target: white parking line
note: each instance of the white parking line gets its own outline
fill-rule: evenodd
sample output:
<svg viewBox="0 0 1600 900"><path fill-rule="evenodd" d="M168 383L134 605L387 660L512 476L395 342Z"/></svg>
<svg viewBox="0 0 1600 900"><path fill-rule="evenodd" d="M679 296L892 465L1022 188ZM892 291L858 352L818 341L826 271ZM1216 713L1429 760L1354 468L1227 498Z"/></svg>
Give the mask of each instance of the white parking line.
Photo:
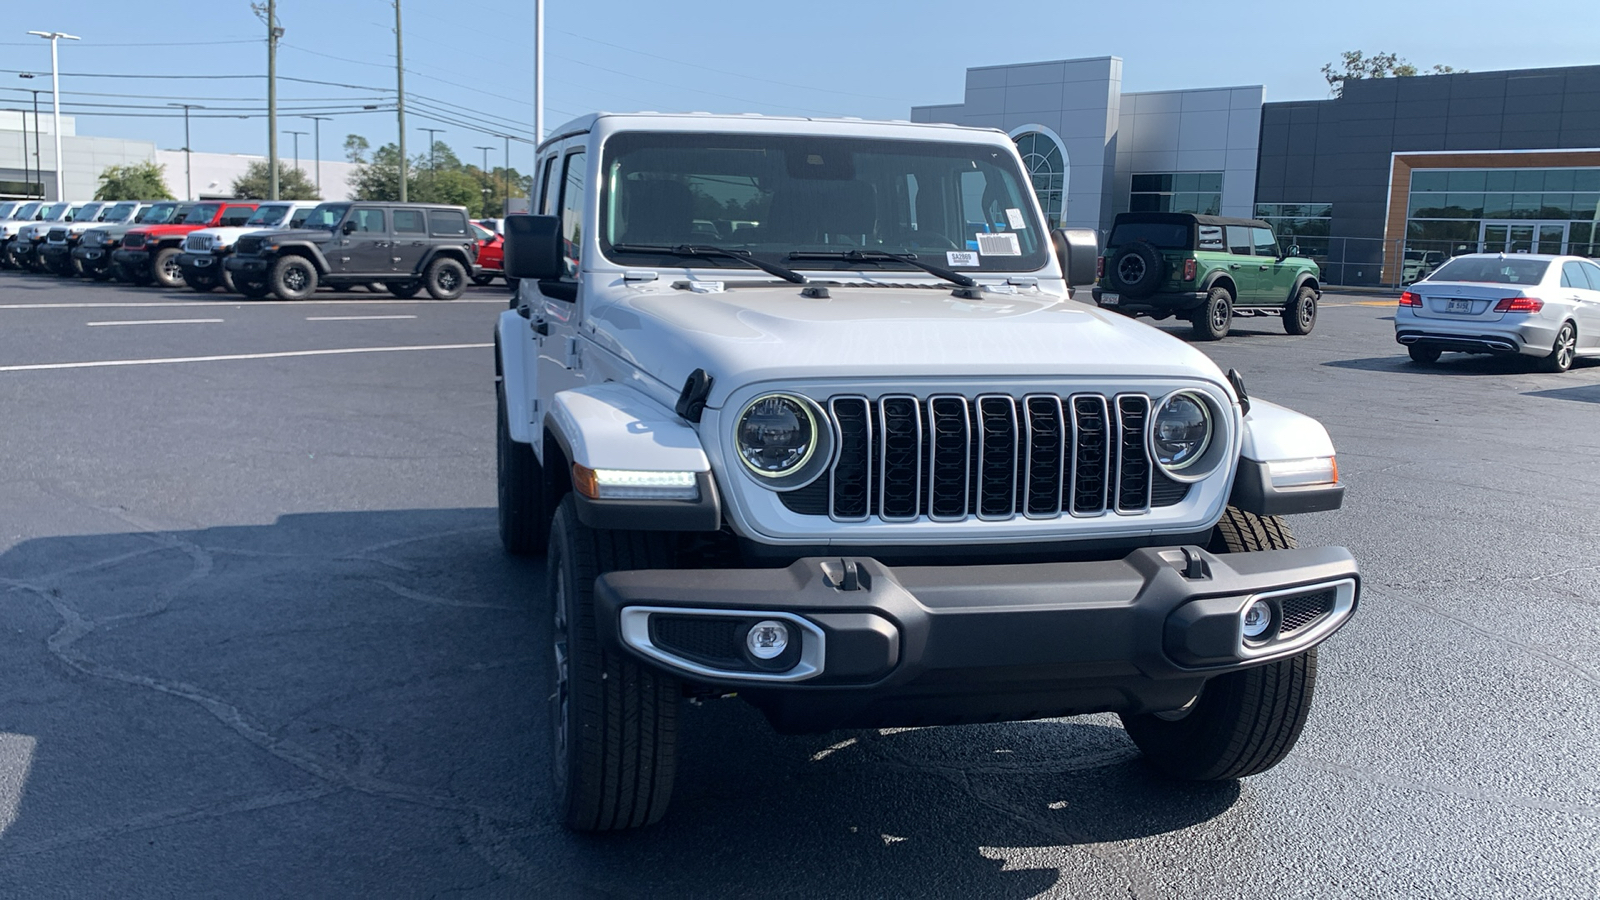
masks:
<svg viewBox="0 0 1600 900"><path fill-rule="evenodd" d="M307 316L306 321L356 321L414 319L419 318L415 315L376 315L374 316Z"/></svg>
<svg viewBox="0 0 1600 900"><path fill-rule="evenodd" d="M376 347L296 351L175 358L106 360L79 362L0 366L0 372L10 372L172 364L337 355L394 352L471 349L484 349L493 347L492 343Z"/></svg>
<svg viewBox="0 0 1600 900"><path fill-rule="evenodd" d="M115 320L109 321L87 322L86 325L91 327L102 326L131 325L161 325L184 324L221 323L226 320L218 318L208 318L206 319L177 319L155 320Z"/></svg>

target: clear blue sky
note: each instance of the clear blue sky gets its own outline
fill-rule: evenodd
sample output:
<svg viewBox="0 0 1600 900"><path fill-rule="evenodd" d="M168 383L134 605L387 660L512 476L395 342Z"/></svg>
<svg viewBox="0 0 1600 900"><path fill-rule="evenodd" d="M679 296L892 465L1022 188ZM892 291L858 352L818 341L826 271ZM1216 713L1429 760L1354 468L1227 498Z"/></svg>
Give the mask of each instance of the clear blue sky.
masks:
<svg viewBox="0 0 1600 900"><path fill-rule="evenodd" d="M1348 49L1395 52L1424 68L1437 62L1474 70L1600 64L1600 5L1546 2L1524 16L1516 4L1468 2L1434 5L1367 0L1301 4L1239 0L1223 4L1141 3L822 0L788 4L743 0L547 0L547 127L592 110L698 110L905 118L911 105L960 101L967 66L1107 55L1123 57L1125 91L1264 83L1269 101L1326 97L1320 66ZM264 29L245 0L131 6L122 0L78 0L72 3L8 3L0 44L0 109L31 103L30 95L5 88L49 88L49 43L26 35L27 30L61 30L84 40L61 43L61 71L112 74L118 78L62 77L63 100L79 118L79 133L151 140L164 149L183 146L182 117L167 102L197 102L228 118L194 119L192 144L197 151L265 153L264 80L216 77L265 74ZM426 146L420 126L443 127L441 139L470 161L482 160L476 145L491 145L490 165L500 165L502 141L467 127L532 135L532 0L403 0L409 92L419 94L408 116L410 149ZM280 129L313 130L299 112L334 114L322 129L323 158L338 158L345 133L362 133L376 146L396 136L393 112L351 112L366 103L392 103L394 42L391 0L279 0L278 14L285 31L277 65L280 76L354 85L348 88L282 81ZM530 169L531 146L513 143L512 163ZM313 156L310 134L300 139L303 162ZM152 79L148 75L208 76L200 79ZM287 159L293 144L285 134L279 150ZM46 73L28 82L15 69Z"/></svg>

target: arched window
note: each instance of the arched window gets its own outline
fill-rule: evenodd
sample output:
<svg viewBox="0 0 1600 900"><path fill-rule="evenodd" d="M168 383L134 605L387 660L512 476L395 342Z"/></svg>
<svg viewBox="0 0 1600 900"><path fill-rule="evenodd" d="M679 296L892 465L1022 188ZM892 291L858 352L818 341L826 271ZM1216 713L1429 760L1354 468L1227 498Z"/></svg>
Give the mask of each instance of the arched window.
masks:
<svg viewBox="0 0 1600 900"><path fill-rule="evenodd" d="M1025 125L1010 133L1018 148L1041 206L1051 228L1060 227L1063 213L1068 181L1068 160L1066 152L1059 139L1050 129L1037 125Z"/></svg>

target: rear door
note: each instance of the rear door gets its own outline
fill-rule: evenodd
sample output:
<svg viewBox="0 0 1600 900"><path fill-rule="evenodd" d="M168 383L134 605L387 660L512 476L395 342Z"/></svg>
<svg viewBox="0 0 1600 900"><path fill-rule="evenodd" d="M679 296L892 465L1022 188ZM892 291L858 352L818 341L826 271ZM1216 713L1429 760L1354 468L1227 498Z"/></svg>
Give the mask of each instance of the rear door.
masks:
<svg viewBox="0 0 1600 900"><path fill-rule="evenodd" d="M1567 262L1564 266L1564 272L1568 266L1575 267L1574 276L1581 275L1588 285L1590 289L1576 291L1580 299L1575 315L1578 325L1578 347L1592 350L1600 347L1600 266L1587 261Z"/></svg>
<svg viewBox="0 0 1600 900"><path fill-rule="evenodd" d="M399 208L393 210L393 243L391 257L393 271L400 273L413 273L417 271L428 247L426 216L424 210L413 208Z"/></svg>
<svg viewBox="0 0 1600 900"><path fill-rule="evenodd" d="M1262 303L1270 305L1287 302L1297 270L1296 265L1280 258L1280 250L1272 229L1252 226L1254 252L1257 259Z"/></svg>
<svg viewBox="0 0 1600 900"><path fill-rule="evenodd" d="M1261 273L1258 268L1259 262L1254 258L1253 237L1248 226L1228 225L1224 227L1227 249L1232 258L1228 265L1228 270L1237 287L1236 305L1250 305L1256 303L1260 293Z"/></svg>

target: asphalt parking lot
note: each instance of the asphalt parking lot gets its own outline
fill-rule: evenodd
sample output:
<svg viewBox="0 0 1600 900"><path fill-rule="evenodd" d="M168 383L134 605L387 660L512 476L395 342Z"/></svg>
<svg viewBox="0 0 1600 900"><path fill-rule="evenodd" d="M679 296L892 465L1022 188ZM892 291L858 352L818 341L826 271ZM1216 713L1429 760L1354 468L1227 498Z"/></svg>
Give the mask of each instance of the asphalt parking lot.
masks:
<svg viewBox="0 0 1600 900"><path fill-rule="evenodd" d="M1297 751L1279 768L1232 785L1176 786L1147 771L1112 715L1018 724L780 737L737 701L688 708L675 804L664 824L638 834L582 839L558 829L548 812L542 564L505 558L496 538L491 324L505 297L498 285L447 303L325 292L311 302L275 304L2 273L0 281L0 895L24 897L1439 897L1592 897L1600 895L1600 390L1600 364L1547 376L1518 361L1450 356L1436 368L1415 368L1392 339L1389 300L1330 293L1311 337L1286 337L1276 319L1245 319L1208 354L1243 373L1251 393L1318 416L1332 432L1349 492L1344 510L1292 520L1301 543L1351 546L1366 577L1361 610L1323 650L1317 705Z"/></svg>

